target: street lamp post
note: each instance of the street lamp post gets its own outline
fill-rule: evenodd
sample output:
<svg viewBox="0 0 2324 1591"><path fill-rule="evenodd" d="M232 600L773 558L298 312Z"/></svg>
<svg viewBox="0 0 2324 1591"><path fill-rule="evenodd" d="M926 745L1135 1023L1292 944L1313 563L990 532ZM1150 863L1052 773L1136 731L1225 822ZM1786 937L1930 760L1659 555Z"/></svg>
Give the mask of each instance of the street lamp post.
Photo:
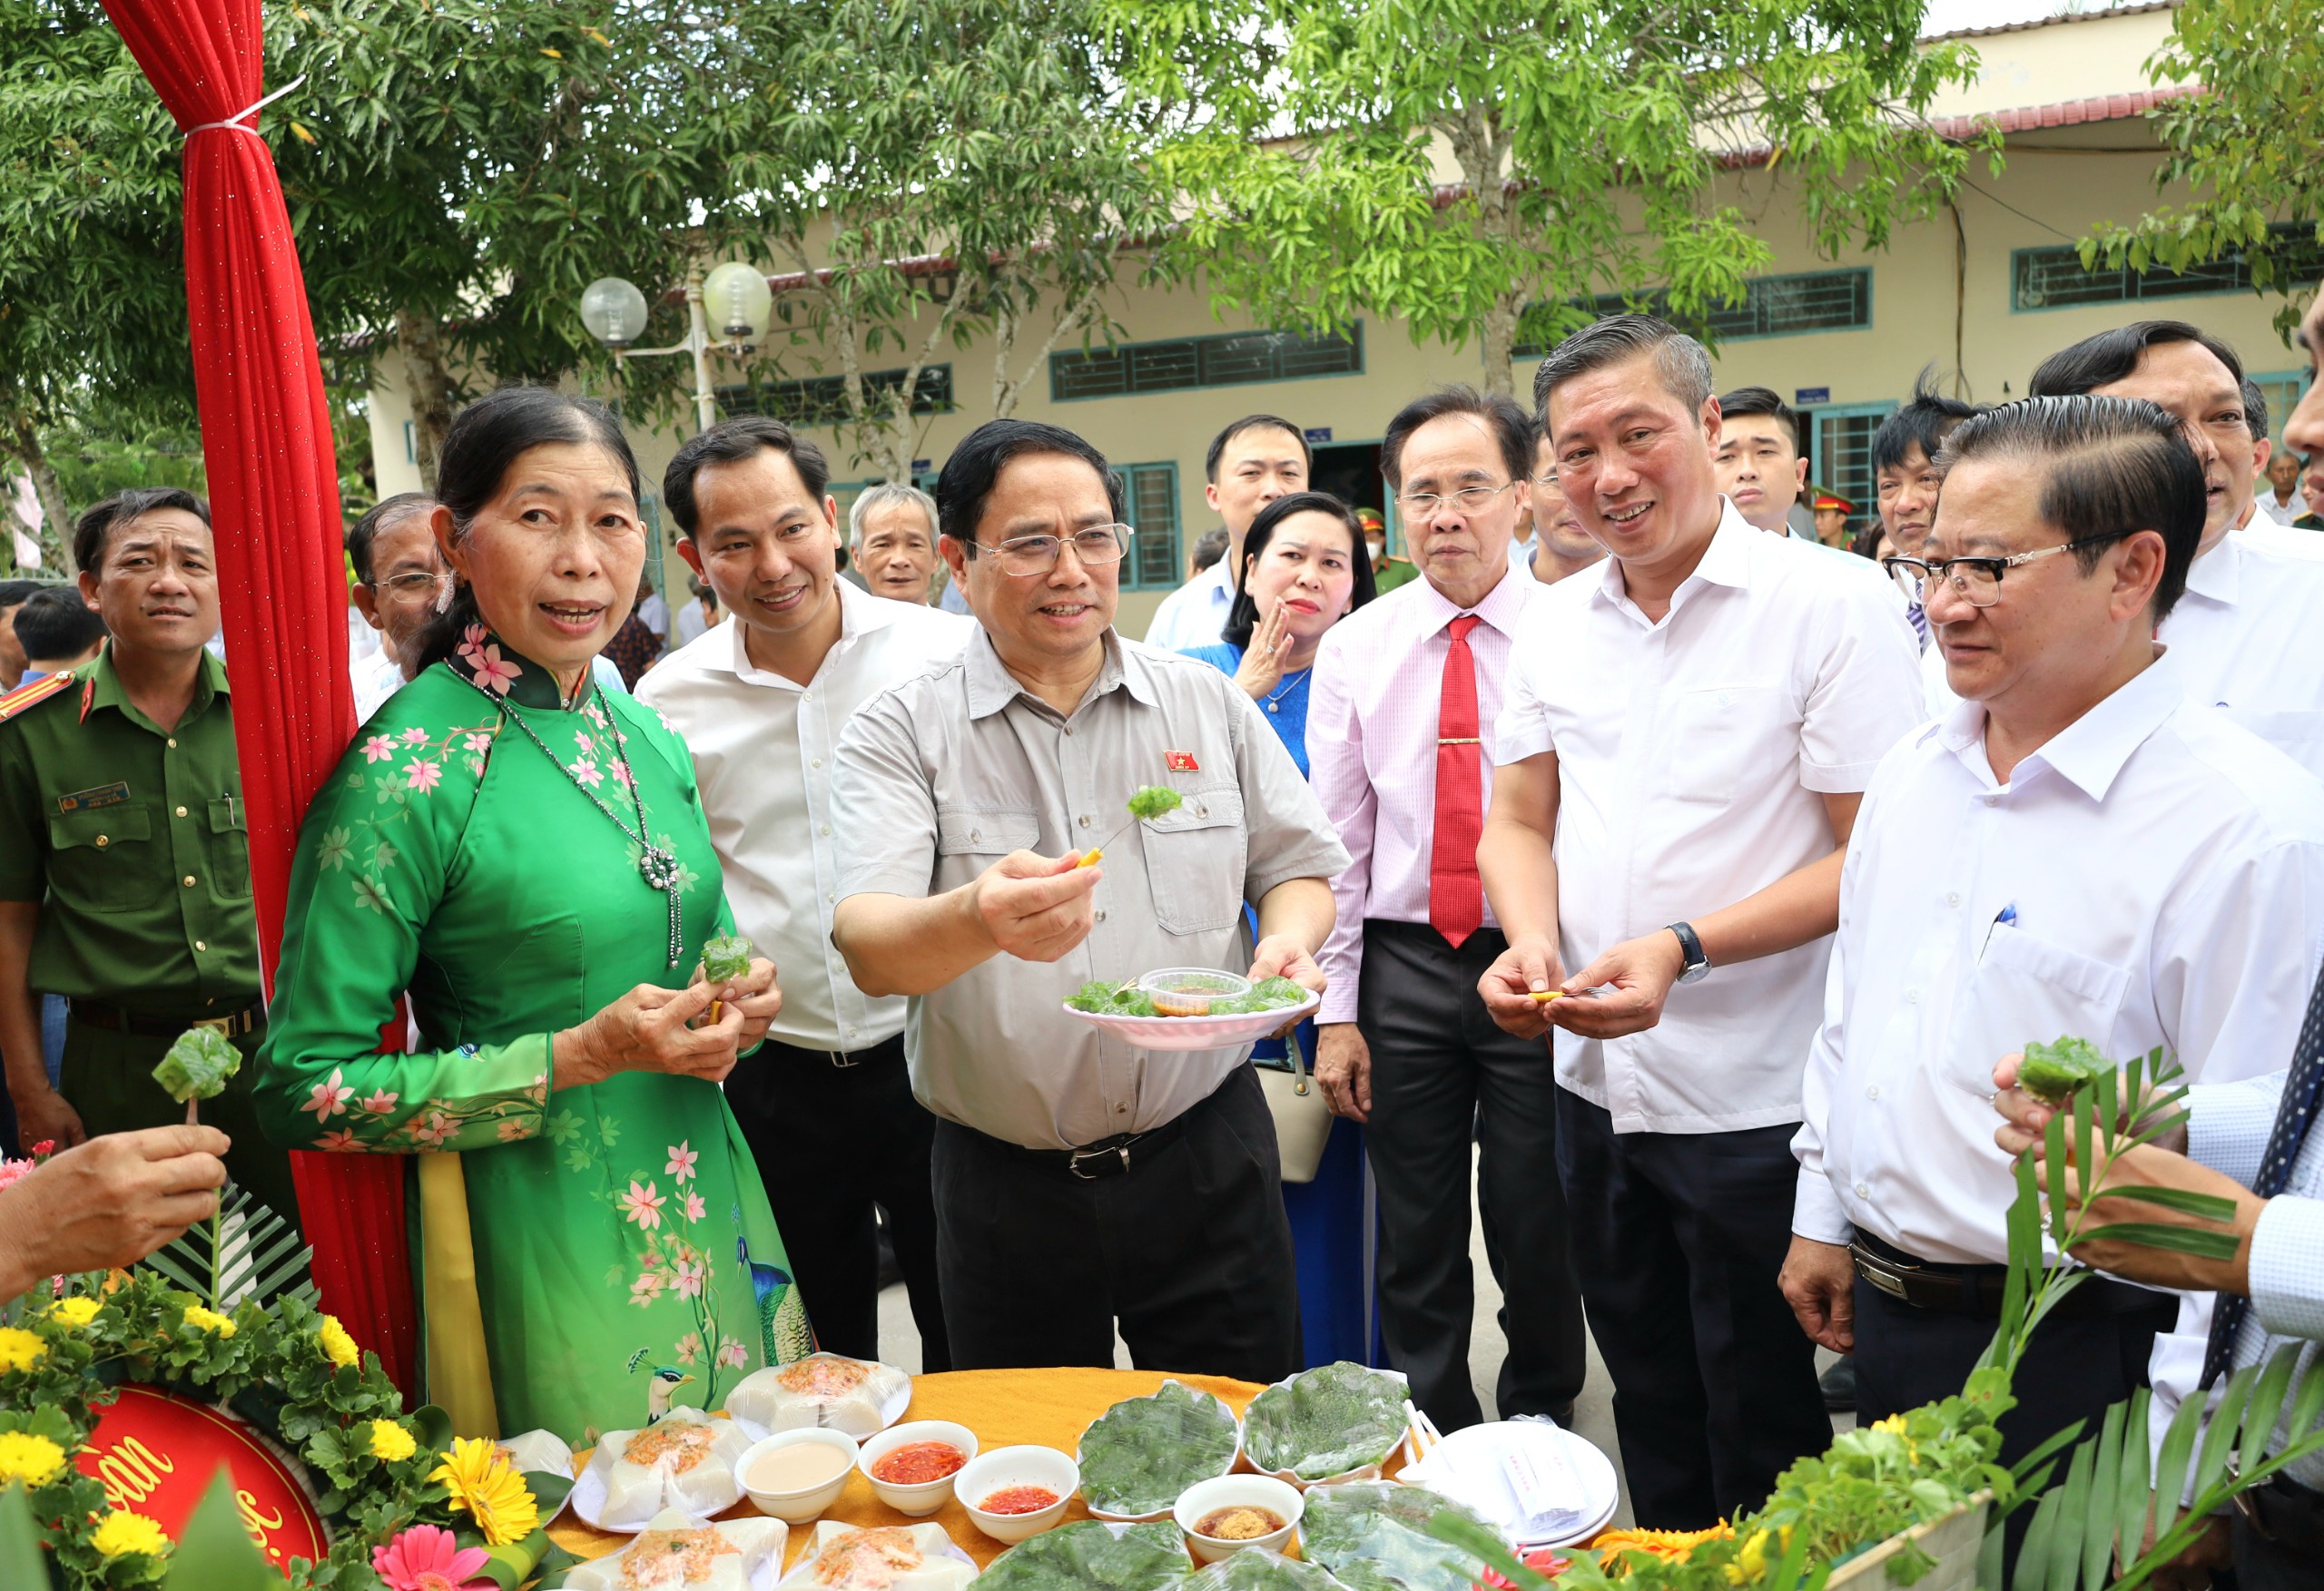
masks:
<svg viewBox="0 0 2324 1591"><path fill-rule="evenodd" d="M699 429L707 429L715 420L715 398L710 378L708 352L714 347L738 358L750 352L764 333L772 310L772 295L763 273L749 265L729 261L708 271L690 268L684 288L689 323L685 340L665 348L639 349L629 346L645 328L648 308L642 291L624 279L608 277L593 281L583 292L578 309L586 329L621 359L678 354L691 356L694 379L694 398ZM710 325L714 316L719 334L714 339Z"/></svg>

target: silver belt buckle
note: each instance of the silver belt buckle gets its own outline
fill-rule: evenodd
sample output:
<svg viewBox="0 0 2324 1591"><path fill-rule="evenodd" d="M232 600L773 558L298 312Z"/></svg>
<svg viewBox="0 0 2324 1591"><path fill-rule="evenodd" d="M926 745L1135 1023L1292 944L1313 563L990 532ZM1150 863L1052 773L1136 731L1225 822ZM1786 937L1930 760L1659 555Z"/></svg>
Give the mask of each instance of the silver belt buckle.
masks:
<svg viewBox="0 0 2324 1591"><path fill-rule="evenodd" d="M832 1050L825 1052L834 1068L850 1068L859 1066L859 1062L845 1051Z"/></svg>
<svg viewBox="0 0 2324 1591"><path fill-rule="evenodd" d="M1068 1168L1075 1176L1085 1181L1101 1180L1097 1174L1083 1169L1084 1159L1099 1159L1108 1154L1118 1154L1122 1172L1126 1174L1130 1165L1130 1144L1124 1144L1108 1147L1075 1151L1068 1163Z"/></svg>
<svg viewBox="0 0 2324 1591"><path fill-rule="evenodd" d="M1857 1274L1880 1291L1901 1301L1909 1301L1906 1285L1901 1272L1884 1264L1860 1248L1851 1247L1850 1253Z"/></svg>

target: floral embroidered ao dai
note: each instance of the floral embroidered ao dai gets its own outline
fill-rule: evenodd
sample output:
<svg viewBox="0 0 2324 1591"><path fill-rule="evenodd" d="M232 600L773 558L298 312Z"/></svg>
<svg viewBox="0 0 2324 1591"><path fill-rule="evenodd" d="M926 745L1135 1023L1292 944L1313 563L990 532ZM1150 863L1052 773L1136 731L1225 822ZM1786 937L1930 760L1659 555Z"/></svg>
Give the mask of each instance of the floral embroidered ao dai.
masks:
<svg viewBox="0 0 2324 1591"><path fill-rule="evenodd" d="M687 752L648 707L586 684L579 701L562 705L551 674L474 627L458 654L399 691L364 727L307 814L291 879L283 953L259 1077L260 1106L277 1142L324 1151L455 1155L414 1177L414 1257L432 1378L443 1380L479 1329L499 1431L545 1427L577 1442L646 1423L675 1401L714 1409L745 1373L812 1351L805 1314L753 1159L714 1083L633 1071L593 1085L552 1089L551 1034L578 1024L640 983L683 987L707 937L732 929ZM640 848L590 797L637 828L628 778L643 800L648 837L675 859L681 945L672 966L668 896L640 873ZM415 1054L374 1054L405 990L420 1036Z"/></svg>

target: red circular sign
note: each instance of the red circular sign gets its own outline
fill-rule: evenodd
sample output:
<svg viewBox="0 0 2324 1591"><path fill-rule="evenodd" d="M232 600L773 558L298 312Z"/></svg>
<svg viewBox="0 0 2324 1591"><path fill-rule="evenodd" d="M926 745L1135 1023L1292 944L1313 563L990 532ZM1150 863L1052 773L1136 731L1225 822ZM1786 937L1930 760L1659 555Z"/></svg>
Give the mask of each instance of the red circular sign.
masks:
<svg viewBox="0 0 2324 1591"><path fill-rule="evenodd" d="M140 1385L120 1387L116 1400L103 1411L88 1443L76 1456L79 1470L104 1484L108 1505L153 1517L174 1542L182 1537L185 1525L222 1466L230 1475L241 1523L270 1563L286 1574L292 1557L321 1561L329 1548L320 1516L296 1474L246 1423L223 1410Z"/></svg>

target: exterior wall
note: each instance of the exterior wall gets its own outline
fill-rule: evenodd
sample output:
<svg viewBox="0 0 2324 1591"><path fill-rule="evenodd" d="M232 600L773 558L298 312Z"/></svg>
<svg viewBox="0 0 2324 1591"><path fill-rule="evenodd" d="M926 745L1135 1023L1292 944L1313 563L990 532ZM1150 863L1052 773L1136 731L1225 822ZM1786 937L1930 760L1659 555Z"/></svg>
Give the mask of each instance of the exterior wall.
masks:
<svg viewBox="0 0 2324 1591"><path fill-rule="evenodd" d="M2270 326L2276 300L2249 292L2021 312L2011 308L2012 250L2072 242L2100 221L2129 220L2173 193L2154 191L2157 153L2143 122L2133 117L2013 136L1999 176L1980 163L1953 212L1901 231L1887 251L1825 260L1808 244L1788 188L1761 171L1723 178L1718 197L1759 217L1777 273L1868 265L1874 280L1868 329L1728 340L1715 355L1719 387L1762 383L1790 399L1804 389L1825 389L1821 413L1877 413L1903 399L1925 366L1950 390L1957 361L1964 392L1984 402L2024 395L2027 378L2044 356L2089 334L2147 315L2190 319L2238 347L2255 376L2288 371L2295 362ZM1376 443L1399 404L1438 383L1481 379L1478 346L1415 345L1399 323L1366 317L1360 374L1054 403L1046 372L1029 384L1016 413L1079 432L1118 465L1176 464L1180 557L1216 519L1204 504L1203 457L1210 437L1227 420L1256 410L1281 414L1308 430L1329 430L1331 445ZM2168 33L2169 13L2153 10L2013 31L1976 38L1986 73L1947 113L2055 103L2146 86L2142 64ZM1215 319L1198 290L1168 293L1126 285L1113 308L1129 342L1249 329L1246 319ZM952 350L957 410L927 417L914 454L936 465L989 411L990 346ZM392 353L383 358L371 419L381 492L418 484L405 455L403 384ZM641 466L655 482L686 427L635 436ZM1125 633L1140 634L1161 591L1125 591L1120 623ZM850 482L865 474L826 429L811 432L832 456L836 479ZM1520 398L1529 394L1532 359L1512 370ZM669 571L681 584L685 572L673 554Z"/></svg>

